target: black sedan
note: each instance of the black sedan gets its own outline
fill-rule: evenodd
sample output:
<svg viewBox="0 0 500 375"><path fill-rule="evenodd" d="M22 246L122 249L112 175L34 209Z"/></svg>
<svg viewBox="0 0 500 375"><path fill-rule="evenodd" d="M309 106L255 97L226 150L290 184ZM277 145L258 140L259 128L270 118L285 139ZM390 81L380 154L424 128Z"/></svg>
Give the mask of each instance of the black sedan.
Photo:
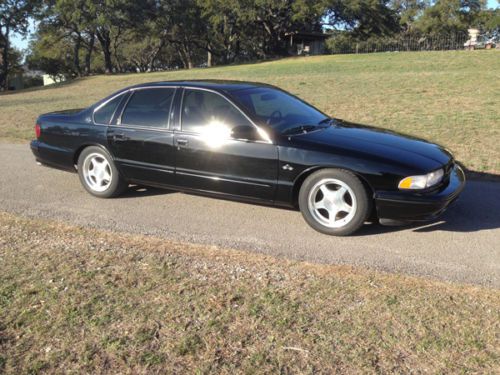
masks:
<svg viewBox="0 0 500 375"><path fill-rule="evenodd" d="M465 184L464 173L446 149L419 139L331 118L300 99L276 87L257 83L218 81L181 81L152 83L126 88L86 109L57 112L41 115L36 122L36 139L30 145L38 163L78 172L82 185L92 195L104 198L119 196L130 184L152 186L258 203L299 208L308 224L318 231L332 235L348 235L359 229L367 219L375 217L381 220L418 221L433 219L443 212L458 196Z"/></svg>

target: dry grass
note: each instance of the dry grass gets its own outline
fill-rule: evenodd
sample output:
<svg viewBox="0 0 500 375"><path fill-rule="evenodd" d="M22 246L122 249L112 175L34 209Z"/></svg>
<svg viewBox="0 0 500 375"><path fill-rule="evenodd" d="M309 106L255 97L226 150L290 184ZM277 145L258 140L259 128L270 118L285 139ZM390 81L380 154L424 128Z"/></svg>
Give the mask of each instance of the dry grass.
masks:
<svg viewBox="0 0 500 375"><path fill-rule="evenodd" d="M348 267L311 265L229 250L170 242L149 237L108 233L37 220L31 220L0 213L0 372L16 374L27 373L200 373L418 373L498 373L500 361L500 295L498 291L352 269Z"/></svg>
<svg viewBox="0 0 500 375"><path fill-rule="evenodd" d="M0 96L0 139L19 141L30 139L33 135L33 127L37 115L49 111L87 106L124 86L148 81L215 78L259 81L277 85L298 95L335 117L387 128L423 137L448 146L469 169L481 172L500 173L500 51L455 52L389 53L358 55L328 56L289 59L273 62L187 71L90 77L55 87Z"/></svg>

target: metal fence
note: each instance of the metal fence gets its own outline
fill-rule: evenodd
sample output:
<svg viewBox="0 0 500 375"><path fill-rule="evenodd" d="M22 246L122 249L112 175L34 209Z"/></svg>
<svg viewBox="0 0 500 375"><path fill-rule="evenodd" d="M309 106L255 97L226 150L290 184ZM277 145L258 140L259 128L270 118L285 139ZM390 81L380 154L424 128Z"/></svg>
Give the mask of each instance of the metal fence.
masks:
<svg viewBox="0 0 500 375"><path fill-rule="evenodd" d="M434 36L400 36L388 38L374 38L364 41L355 41L342 35L330 38L327 42L327 53L334 54L372 53L377 52L417 51L462 50L469 37L467 33L457 33L457 34Z"/></svg>

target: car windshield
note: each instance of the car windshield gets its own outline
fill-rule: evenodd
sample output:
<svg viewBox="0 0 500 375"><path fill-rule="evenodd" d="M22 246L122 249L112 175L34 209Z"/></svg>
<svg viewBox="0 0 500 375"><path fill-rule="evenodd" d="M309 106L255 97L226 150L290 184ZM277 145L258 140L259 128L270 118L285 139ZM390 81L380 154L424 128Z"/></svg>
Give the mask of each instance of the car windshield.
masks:
<svg viewBox="0 0 500 375"><path fill-rule="evenodd" d="M290 134L303 133L327 126L330 119L324 114L318 110L295 97L280 90L264 87L253 87L255 88L236 89L230 91L234 98L256 118L261 122L267 124L277 131L283 134Z"/></svg>

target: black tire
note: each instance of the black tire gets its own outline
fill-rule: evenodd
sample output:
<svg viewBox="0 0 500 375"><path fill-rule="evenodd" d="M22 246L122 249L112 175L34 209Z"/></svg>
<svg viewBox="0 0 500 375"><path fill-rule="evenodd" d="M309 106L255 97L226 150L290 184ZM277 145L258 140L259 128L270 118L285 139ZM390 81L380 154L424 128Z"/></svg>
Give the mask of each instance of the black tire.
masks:
<svg viewBox="0 0 500 375"><path fill-rule="evenodd" d="M322 169L308 176L301 186L298 201L301 212L306 222L314 229L319 232L330 235L341 236L346 236L352 234L362 227L365 221L369 218L372 208L372 200L367 190L359 178L349 171L337 169ZM335 217L332 224L329 216L331 212L335 212ZM326 186L327 191L325 192L328 197L324 196L322 186ZM316 208L327 204L326 208ZM340 206L346 209L337 211ZM345 193L341 189L345 189Z"/></svg>
<svg viewBox="0 0 500 375"><path fill-rule="evenodd" d="M78 172L81 184L92 195L101 198L109 198L116 197L125 191L128 186L128 184L118 170L110 154L103 148L95 146L89 146L82 151L78 159ZM95 190L91 184L93 181L85 171L87 167L86 163L89 163L92 158L96 158L100 160L105 160L107 163L106 170L110 172L109 174L110 178L106 184L100 188L96 186Z"/></svg>

